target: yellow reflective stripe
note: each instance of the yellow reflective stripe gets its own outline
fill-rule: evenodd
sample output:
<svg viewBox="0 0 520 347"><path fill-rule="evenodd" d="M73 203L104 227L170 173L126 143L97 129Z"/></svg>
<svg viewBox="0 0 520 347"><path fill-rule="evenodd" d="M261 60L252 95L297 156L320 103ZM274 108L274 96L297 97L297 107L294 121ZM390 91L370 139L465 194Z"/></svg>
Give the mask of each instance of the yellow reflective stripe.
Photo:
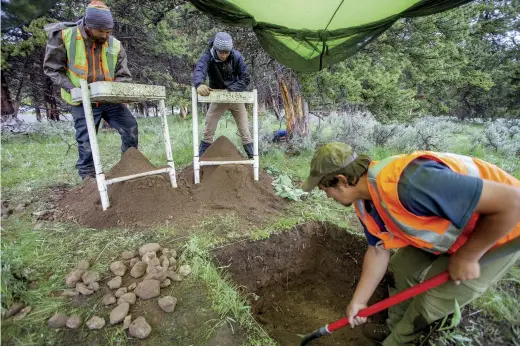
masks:
<svg viewBox="0 0 520 347"><path fill-rule="evenodd" d="M391 162L399 156L392 156L384 159L378 162L369 168L368 173L369 180L370 179L375 179L382 169Z"/></svg>
<svg viewBox="0 0 520 347"><path fill-rule="evenodd" d="M67 53L68 55L68 68L75 74L79 77L85 77L87 71L83 68L82 69L80 64L77 64L76 55L76 51L78 38L77 33L77 27L72 27L74 28L66 29L71 31L65 36L70 38L70 42L68 46L69 48ZM81 33L79 37L82 41ZM74 33L72 32L74 29Z"/></svg>
<svg viewBox="0 0 520 347"><path fill-rule="evenodd" d="M109 76L112 80L115 76L115 69L117 61L117 58L119 54L120 50L120 42L112 36L110 36L108 42L108 47L106 50L106 62L107 68L106 66L102 67L105 69L108 68Z"/></svg>

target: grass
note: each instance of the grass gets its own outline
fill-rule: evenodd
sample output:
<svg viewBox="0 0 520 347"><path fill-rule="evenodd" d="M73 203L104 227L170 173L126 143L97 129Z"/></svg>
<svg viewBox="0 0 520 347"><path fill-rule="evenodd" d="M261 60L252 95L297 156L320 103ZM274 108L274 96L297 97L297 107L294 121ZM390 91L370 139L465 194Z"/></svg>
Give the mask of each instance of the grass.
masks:
<svg viewBox="0 0 520 347"><path fill-rule="evenodd" d="M209 219L202 219L197 226L198 233L188 238L178 238L174 229L164 226L151 231L113 229L99 230L84 228L77 225L46 221L40 229L35 228L35 222L30 215L31 210L45 207L45 198L34 202L26 212L16 214L2 221L1 239L2 277L1 287L2 313L17 299L33 307L33 311L23 321L23 325L6 321L2 323L2 344L62 344L71 338L66 331L54 331L46 328L46 320L56 312L77 313L84 317L89 317L101 308L100 299L92 298L79 307L72 306L70 300L61 298L56 295L64 286L65 275L82 259L88 259L102 276L108 276L108 266L123 250L134 249L147 242L174 243L179 247L183 245L182 259L193 267L194 279L183 283L179 290L189 293L202 287L209 299L208 309L216 312L219 318L203 322L205 339L224 325L239 326L247 332L247 343L253 345L268 345L274 343L253 319L246 298L242 297L226 275L210 261L210 250L218 245L247 239L258 240L308 221L328 221L355 233L362 232L352 208L346 208L328 199L320 192L315 192L302 201L291 204L289 208L262 227L249 230L238 230L237 216L233 214ZM74 166L77 156L72 123L50 123L45 125L41 133L2 137L2 164L1 181L2 199L8 198L13 206L19 202L49 195L55 185L75 185L79 183ZM514 341L514 332L520 332L518 316L518 295L520 291L520 268L514 267L503 280L472 304L463 321L469 323L436 336L435 344L475 344L482 340L483 331L496 338L499 344ZM313 153L310 149L302 151L296 155L286 155L282 148L275 148L261 156L261 166L275 174L286 173L297 183L306 178ZM520 166L517 159L472 144L472 131L458 134L447 150L480 157L501 167L520 178ZM140 149L154 165L163 165L166 161L159 118L139 119ZM170 117L169 122L174 158L178 170L192 162L191 121ZM105 169L112 167L120 158L120 136L112 131L100 131L99 138L102 164ZM92 340L92 334L85 330L77 331L77 341L90 341L99 344L125 345L133 343L120 326L105 328L98 340ZM242 146L232 117L228 114L222 118L215 136L225 135L242 151ZM398 153L393 149L375 146L369 153L374 160ZM500 327L505 327L512 332L510 339L508 333L500 337ZM184 337L177 342L184 344L193 344L194 340ZM146 343L161 344L162 335ZM278 123L269 124L269 131L278 128ZM480 314L468 316L478 310Z"/></svg>

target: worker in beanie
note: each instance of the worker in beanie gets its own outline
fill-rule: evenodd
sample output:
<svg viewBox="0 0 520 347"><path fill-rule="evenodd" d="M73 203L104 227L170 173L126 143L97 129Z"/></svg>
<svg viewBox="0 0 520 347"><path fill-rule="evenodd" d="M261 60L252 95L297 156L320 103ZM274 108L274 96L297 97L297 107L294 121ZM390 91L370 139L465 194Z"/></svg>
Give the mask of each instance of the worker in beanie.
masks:
<svg viewBox="0 0 520 347"><path fill-rule="evenodd" d="M358 316L359 311L364 309L388 268L389 274L389 293L393 295L447 270L452 280L388 309L387 324L368 324L363 331L364 335L373 341L385 345L412 345L435 322L452 313L456 301L461 307L476 299L508 272L520 258L520 251L500 258L480 267L479 260L490 248L503 245L520 236L520 181L496 166L479 159L456 154L418 151L373 161L366 155L354 153L352 146L342 143L332 143L319 147L312 160L309 176L301 188L309 193L316 187L344 206L353 205L364 230L368 245L356 290L347 306L346 313L353 327L366 322L367 318ZM398 249L392 256L389 249Z"/></svg>
<svg viewBox="0 0 520 347"><path fill-rule="evenodd" d="M206 49L203 53L196 66L194 72L194 85L197 89L197 93L202 96L208 96L213 89L227 90L233 92L240 92L245 91L250 81L250 77L244 59L238 50L233 49L233 42L231 36L225 32L219 32L210 40ZM241 103L210 103L206 116L206 122L203 137L199 150L200 157L213 141L213 137L217 127L219 119L226 110L230 110L236 122L242 141L245 152L249 158L253 158L253 140L249 128L248 121L248 117L245 104ZM209 77L209 86L205 84L206 77Z"/></svg>
<svg viewBox="0 0 520 347"><path fill-rule="evenodd" d="M80 86L79 81L83 79L90 83L98 81L109 81L123 82L133 80L127 65L127 55L122 45L111 33L114 26L113 17L108 7L102 1L92 1L87 7L84 18L76 22L54 23L44 27L49 36L43 65L45 74L57 85L61 88L61 96L71 107L74 124L79 155L76 167L81 178L84 179L95 176L95 171L84 112L83 105L72 101L71 90ZM121 151L126 151L129 147L138 147L138 126L135 118L124 104L96 104L92 106L94 121L97 129L102 119L106 120L109 124L119 132L122 140Z"/></svg>

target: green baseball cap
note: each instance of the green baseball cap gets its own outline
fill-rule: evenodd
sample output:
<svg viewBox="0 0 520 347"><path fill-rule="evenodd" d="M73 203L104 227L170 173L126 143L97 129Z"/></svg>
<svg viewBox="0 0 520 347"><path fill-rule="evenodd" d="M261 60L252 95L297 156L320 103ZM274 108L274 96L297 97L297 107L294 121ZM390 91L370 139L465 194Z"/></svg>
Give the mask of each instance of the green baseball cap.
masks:
<svg viewBox="0 0 520 347"><path fill-rule="evenodd" d="M301 189L307 192L312 191L315 187L319 185L320 181L326 176L336 172L344 168L354 161L357 157L357 155L353 150L351 146L340 142L334 142L321 146L315 153L311 162L310 174L303 184Z"/></svg>

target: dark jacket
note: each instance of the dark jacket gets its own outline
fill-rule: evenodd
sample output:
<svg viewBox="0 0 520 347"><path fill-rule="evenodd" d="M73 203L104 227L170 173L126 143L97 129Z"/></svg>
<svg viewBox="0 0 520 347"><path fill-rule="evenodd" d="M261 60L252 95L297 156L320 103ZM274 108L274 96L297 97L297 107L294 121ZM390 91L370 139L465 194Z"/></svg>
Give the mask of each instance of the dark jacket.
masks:
<svg viewBox="0 0 520 347"><path fill-rule="evenodd" d="M227 59L223 62L218 60L216 53L212 53L213 43L214 39L211 39L207 48L202 55L197 64L194 71L194 76L193 83L195 87L205 83L206 77L209 77L209 87L213 89L226 89L233 92L238 92L245 91L250 82L250 78L245 61L239 51L233 49Z"/></svg>

